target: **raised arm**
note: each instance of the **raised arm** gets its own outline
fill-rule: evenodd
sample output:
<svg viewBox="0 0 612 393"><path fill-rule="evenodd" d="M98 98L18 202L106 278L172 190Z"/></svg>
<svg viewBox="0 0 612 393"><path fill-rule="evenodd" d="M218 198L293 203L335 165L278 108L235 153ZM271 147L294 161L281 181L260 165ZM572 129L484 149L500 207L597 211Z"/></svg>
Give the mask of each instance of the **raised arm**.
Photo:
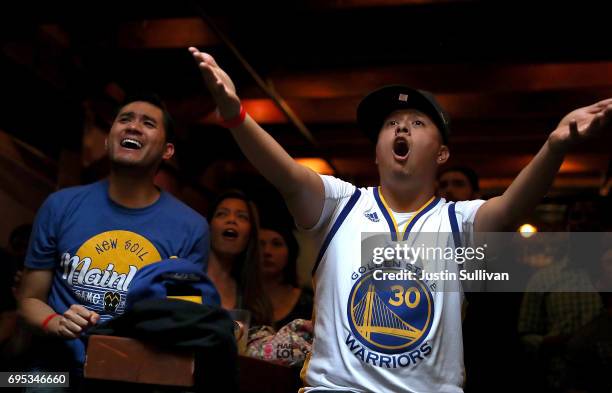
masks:
<svg viewBox="0 0 612 393"><path fill-rule="evenodd" d="M595 137L612 128L612 98L585 107L574 110L564 117L553 132L549 136L547 141L534 158L520 173L503 195L491 199L484 203L477 213L474 225L476 231L498 231L515 224L527 214L532 211L549 189L562 163L566 153L572 145L582 140Z"/></svg>
<svg viewBox="0 0 612 393"><path fill-rule="evenodd" d="M322 213L324 202L324 187L320 176L308 168L296 163L280 145L247 114L244 122L230 130L243 153L259 172L278 189L285 201L297 224L305 228L310 228L317 223ZM192 47L189 49L197 63L202 74L206 85L217 105L218 113L222 119L233 119L239 115L241 105L233 83L228 75L218 66L213 57Z"/></svg>

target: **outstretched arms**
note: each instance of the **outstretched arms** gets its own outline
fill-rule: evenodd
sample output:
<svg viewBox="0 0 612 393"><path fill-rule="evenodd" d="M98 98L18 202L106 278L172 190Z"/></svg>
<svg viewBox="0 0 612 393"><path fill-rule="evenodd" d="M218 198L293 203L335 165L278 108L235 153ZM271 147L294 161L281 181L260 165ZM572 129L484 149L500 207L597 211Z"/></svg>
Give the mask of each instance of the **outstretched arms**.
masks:
<svg viewBox="0 0 612 393"><path fill-rule="evenodd" d="M560 122L557 127L549 136L547 141L534 158L520 173L503 195L490 199L479 209L475 219L475 231L494 231L501 230L510 225L515 224L521 218L532 210L546 193L553 181L569 148L582 140L599 136L612 127L612 97L588 106L577 109L566 115Z"/></svg>
<svg viewBox="0 0 612 393"><path fill-rule="evenodd" d="M289 154L264 130L248 115L243 123L231 129L231 133L244 154L260 173L278 189L285 201L297 224L305 228L313 227L318 221L322 213L324 202L324 188L321 178L313 171L295 162ZM217 105L218 113L222 119L233 119L239 115L241 106L234 84L228 75L217 64L213 57L192 47L189 49L197 63L202 74L206 85Z"/></svg>

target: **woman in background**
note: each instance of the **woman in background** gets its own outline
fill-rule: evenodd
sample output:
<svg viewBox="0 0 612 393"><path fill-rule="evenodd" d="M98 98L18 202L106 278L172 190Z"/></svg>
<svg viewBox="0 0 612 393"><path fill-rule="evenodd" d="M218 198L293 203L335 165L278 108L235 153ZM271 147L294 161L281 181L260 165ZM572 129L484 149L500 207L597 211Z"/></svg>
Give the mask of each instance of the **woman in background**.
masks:
<svg viewBox="0 0 612 393"><path fill-rule="evenodd" d="M299 246L291 230L288 226L264 220L259 236L262 254L261 267L265 292L272 303L273 315L273 327L277 330L288 323L295 319L311 319L313 303L313 294L311 290L300 287L298 283L297 270L297 259L299 252Z"/></svg>
<svg viewBox="0 0 612 393"><path fill-rule="evenodd" d="M260 268L261 264L258 237L258 220L257 209L244 193L238 190L230 190L221 194L210 208L209 218L211 233L211 251L209 256L207 273L219 292L221 299L221 306L226 309L246 309L252 312L251 325L269 325L272 321L272 306L262 287Z"/></svg>

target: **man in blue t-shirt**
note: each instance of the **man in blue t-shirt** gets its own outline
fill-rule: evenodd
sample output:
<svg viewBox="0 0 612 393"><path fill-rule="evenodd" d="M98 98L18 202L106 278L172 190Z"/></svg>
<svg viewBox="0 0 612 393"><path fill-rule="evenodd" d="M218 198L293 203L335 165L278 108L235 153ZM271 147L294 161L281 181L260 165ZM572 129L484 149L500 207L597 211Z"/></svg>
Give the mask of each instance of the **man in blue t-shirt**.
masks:
<svg viewBox="0 0 612 393"><path fill-rule="evenodd" d="M111 170L108 178L92 184L64 189L50 195L41 207L37 214L26 259L20 298L20 313L28 324L44 332L54 349L37 357L38 363L36 367L44 370L73 371L78 375L84 362L85 352L83 334L91 326L110 319L123 313L127 294L134 276L142 267L167 258L179 257L201 265L205 272L209 238L208 225L203 217L154 184L154 178L161 161L170 159L174 153L172 121L161 101L155 96L140 96L129 98L117 113L106 141Z"/></svg>

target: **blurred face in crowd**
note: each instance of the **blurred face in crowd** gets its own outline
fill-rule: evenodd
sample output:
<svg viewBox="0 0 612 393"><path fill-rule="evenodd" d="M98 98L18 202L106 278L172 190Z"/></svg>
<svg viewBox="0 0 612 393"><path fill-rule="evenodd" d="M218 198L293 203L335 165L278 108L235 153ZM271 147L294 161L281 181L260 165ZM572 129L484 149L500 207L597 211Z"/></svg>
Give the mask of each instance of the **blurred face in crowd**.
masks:
<svg viewBox="0 0 612 393"><path fill-rule="evenodd" d="M459 171L448 171L441 175L438 181L438 196L454 202L471 200L476 198L476 195L467 176L463 173Z"/></svg>
<svg viewBox="0 0 612 393"><path fill-rule="evenodd" d="M288 262L289 253L289 249L282 235L276 231L262 228L259 235L260 241L260 246L262 253L262 274L269 276L277 276L282 274Z"/></svg>
<svg viewBox="0 0 612 393"><path fill-rule="evenodd" d="M427 114L415 109L401 109L393 112L385 119L378 137L376 148L376 162L378 166L381 180L401 180L407 177L417 176L421 178L430 178L435 179L435 174L439 165L443 164L448 159L448 148L442 144L442 138L433 120Z"/></svg>
<svg viewBox="0 0 612 393"><path fill-rule="evenodd" d="M595 203L591 201L578 201L569 207L566 226L568 231L574 232L578 232L601 231L601 218Z"/></svg>
<svg viewBox="0 0 612 393"><path fill-rule="evenodd" d="M163 113L161 109L147 102L135 101L122 107L114 121L107 139L107 147L110 161L116 166L148 169L157 167L162 159L170 159L174 153L174 145L166 142L166 133L163 120Z"/></svg>
<svg viewBox="0 0 612 393"><path fill-rule="evenodd" d="M247 203L244 200L236 198L227 198L222 201L215 210L210 224L211 230L211 249L218 255L231 258L237 257L246 250L249 242L252 227L252 223Z"/></svg>

